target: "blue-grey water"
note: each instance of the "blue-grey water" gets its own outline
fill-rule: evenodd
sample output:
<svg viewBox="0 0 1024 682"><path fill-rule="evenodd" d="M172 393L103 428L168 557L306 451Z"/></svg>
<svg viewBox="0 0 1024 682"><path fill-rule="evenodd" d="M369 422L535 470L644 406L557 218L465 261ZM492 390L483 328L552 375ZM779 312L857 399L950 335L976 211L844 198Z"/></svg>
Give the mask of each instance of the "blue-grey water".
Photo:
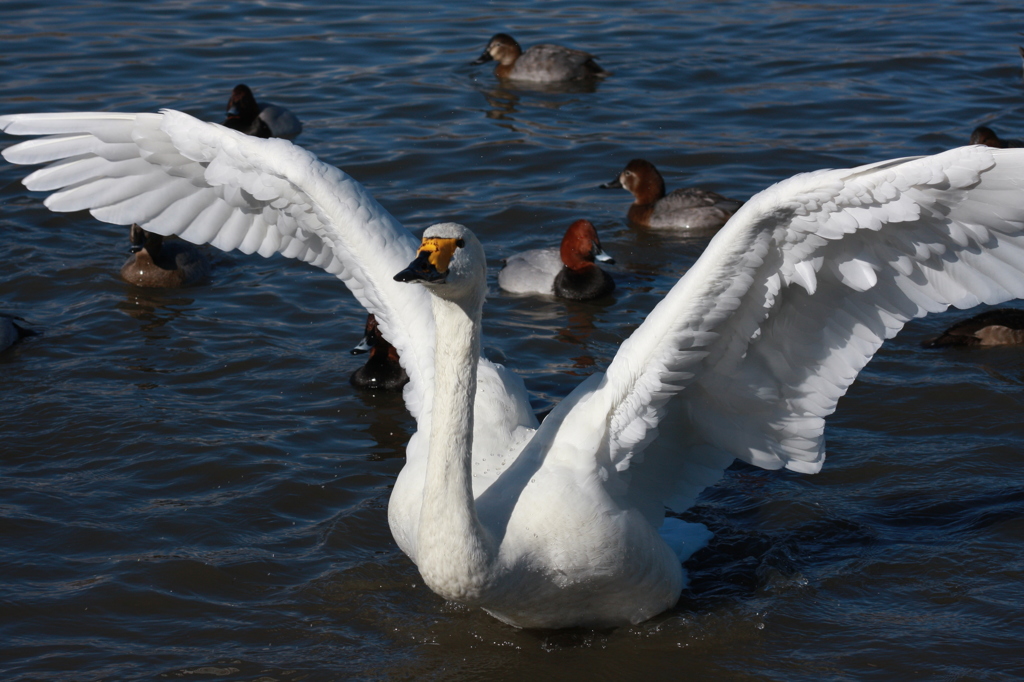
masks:
<svg viewBox="0 0 1024 682"><path fill-rule="evenodd" d="M965 314L953 311L914 323L881 350L829 420L829 459L816 477L734 466L688 515L715 530L716 539L687 563L692 582L676 608L644 624L603 632L524 632L433 595L389 536L385 507L413 425L398 396L358 393L347 382L361 359L347 354L362 334L363 312L338 279L295 261L219 253L210 283L182 290L142 290L117 278L128 247L127 230L78 214L53 214L19 183L28 170L0 164L0 311L20 316L39 333L0 355L0 676L5 680L661 680L1014 680L1024 675L1024 350L941 352L918 348L919 342ZM66 3L0 2L0 112L176 109L219 122L232 86L245 81L260 99L288 106L306 123L298 143L362 181L385 207L414 231L441 220L463 221L483 238L495 274L502 258L518 250L555 244L570 221L587 217L597 226L619 287L612 300L581 304L502 294L495 285L485 311L488 352L521 372L538 410L548 409L589 373L604 368L622 341L707 244L626 226L627 193L596 189L636 156L655 162L671 188L697 184L740 199L797 172L935 152L965 143L977 124L1024 138L1024 98L1018 49L1024 14L1019 2L814 3L743 0L702 3L653 1L373 3L94 0ZM468 65L499 30L524 43L560 42L593 52L612 75L594 88L518 89L498 84L489 67Z"/></svg>

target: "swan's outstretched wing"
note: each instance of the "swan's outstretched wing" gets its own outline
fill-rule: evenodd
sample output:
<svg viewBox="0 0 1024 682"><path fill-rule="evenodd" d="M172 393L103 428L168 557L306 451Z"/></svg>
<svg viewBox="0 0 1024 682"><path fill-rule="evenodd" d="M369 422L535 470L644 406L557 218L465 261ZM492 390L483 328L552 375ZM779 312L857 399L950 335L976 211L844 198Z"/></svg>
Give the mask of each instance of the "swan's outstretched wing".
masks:
<svg viewBox="0 0 1024 682"><path fill-rule="evenodd" d="M117 224L138 223L148 230L165 235L175 234L196 244L208 243L220 249L298 258L338 276L368 310L376 315L384 336L398 349L410 381L405 394L406 404L416 418L429 409L433 378L433 320L428 294L421 288L393 282L393 275L408 266L419 243L363 187L340 170L318 160L313 154L282 139L256 139L169 109L159 114L83 113L0 116L0 130L15 135L45 135L4 149L3 158L18 164L50 163L23 180L30 190L53 191L44 204L54 211L87 210L100 220Z"/></svg>
<svg viewBox="0 0 1024 682"><path fill-rule="evenodd" d="M1024 297L1024 151L964 147L931 157L895 160L848 170L830 170L795 176L760 193L741 208L692 267L619 350L602 381L585 402L597 401L607 418L609 465L629 474L629 496L652 518L660 518L663 502L679 510L689 505L702 488L716 481L735 456L760 467L817 472L824 461L823 421L885 339L894 336L908 320L954 306L961 308Z"/></svg>

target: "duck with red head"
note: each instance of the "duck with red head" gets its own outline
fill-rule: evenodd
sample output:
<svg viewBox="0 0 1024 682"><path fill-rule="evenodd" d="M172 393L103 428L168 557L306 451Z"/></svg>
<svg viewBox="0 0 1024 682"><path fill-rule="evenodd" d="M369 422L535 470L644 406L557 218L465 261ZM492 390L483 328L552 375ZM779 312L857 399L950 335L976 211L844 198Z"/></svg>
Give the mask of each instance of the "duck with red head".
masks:
<svg viewBox="0 0 1024 682"><path fill-rule="evenodd" d="M629 222L641 227L668 228L705 232L720 229L743 203L723 196L715 192L698 188L685 188L676 190L667 195L663 178L654 165L644 159L634 159L610 182L600 185L601 188L625 188L635 197L627 215Z"/></svg>
<svg viewBox="0 0 1024 682"><path fill-rule="evenodd" d="M1018 148L1024 146L1024 141L1013 139L1005 139L1001 138L990 128L986 126L978 126L972 133L970 139L970 144L978 144L996 148Z"/></svg>
<svg viewBox="0 0 1024 682"><path fill-rule="evenodd" d="M238 84L233 90L227 106L228 115L222 125L249 135L265 139L273 137L292 139L298 136L302 130L302 125L295 115L285 108L270 104L259 106L250 88L244 84Z"/></svg>
<svg viewBox="0 0 1024 682"><path fill-rule="evenodd" d="M177 238L165 242L162 235L144 230L141 226L133 223L130 228L131 256L122 267L120 272L122 279L131 284L148 288L176 288L200 283L209 277L210 266L207 257L194 245Z"/></svg>
<svg viewBox="0 0 1024 682"><path fill-rule="evenodd" d="M498 33L491 38L483 54L471 64L482 64L493 60L498 62L494 72L499 79L503 79L539 83L552 83L584 79L603 78L609 74L595 62L591 54L581 51L552 44L537 44L524 52L518 43L508 34Z"/></svg>
<svg viewBox="0 0 1024 682"><path fill-rule="evenodd" d="M356 370L350 377L350 384L359 389L393 391L401 389L410 379L400 364L398 352L381 334L375 317L372 313L367 316L364 336L360 343L350 352L354 355L369 352L369 357L365 365Z"/></svg>
<svg viewBox="0 0 1024 682"><path fill-rule="evenodd" d="M523 294L552 294L561 298L581 301L599 298L609 294L615 289L615 283L611 276L596 265L595 261L614 263L613 259L603 251L596 230L590 221L581 219L572 223L566 232L559 248L536 249L516 254L509 258L498 276L498 284L504 291Z"/></svg>

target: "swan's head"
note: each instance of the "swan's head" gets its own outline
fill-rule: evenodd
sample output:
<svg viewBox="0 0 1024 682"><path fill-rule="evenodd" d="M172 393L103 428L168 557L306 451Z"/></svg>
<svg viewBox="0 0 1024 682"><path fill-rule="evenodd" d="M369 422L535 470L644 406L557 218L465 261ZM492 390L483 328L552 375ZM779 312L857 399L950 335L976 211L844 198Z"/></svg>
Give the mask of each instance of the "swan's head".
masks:
<svg viewBox="0 0 1024 682"><path fill-rule="evenodd" d="M417 282L425 285L432 294L441 298L452 300L464 298L473 294L481 294L486 291L486 261L482 245L469 229L457 223L438 223L424 230L421 244L414 261L405 269L394 276L395 280L401 282Z"/></svg>
<svg viewBox="0 0 1024 682"><path fill-rule="evenodd" d="M250 88L244 84L238 84L233 90L228 102L226 110L230 116L239 116L244 117L248 120L256 117L260 113L260 109Z"/></svg>

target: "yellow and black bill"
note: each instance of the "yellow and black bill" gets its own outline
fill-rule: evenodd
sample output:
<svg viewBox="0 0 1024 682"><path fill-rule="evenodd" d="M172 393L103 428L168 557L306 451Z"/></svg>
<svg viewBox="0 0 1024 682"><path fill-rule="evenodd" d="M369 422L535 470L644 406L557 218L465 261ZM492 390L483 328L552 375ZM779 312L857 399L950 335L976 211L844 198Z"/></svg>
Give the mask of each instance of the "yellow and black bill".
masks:
<svg viewBox="0 0 1024 682"><path fill-rule="evenodd" d="M463 245L462 240L453 238L424 238L414 261L404 270L394 276L395 280L401 282L445 283L448 272L448 267L455 250Z"/></svg>

